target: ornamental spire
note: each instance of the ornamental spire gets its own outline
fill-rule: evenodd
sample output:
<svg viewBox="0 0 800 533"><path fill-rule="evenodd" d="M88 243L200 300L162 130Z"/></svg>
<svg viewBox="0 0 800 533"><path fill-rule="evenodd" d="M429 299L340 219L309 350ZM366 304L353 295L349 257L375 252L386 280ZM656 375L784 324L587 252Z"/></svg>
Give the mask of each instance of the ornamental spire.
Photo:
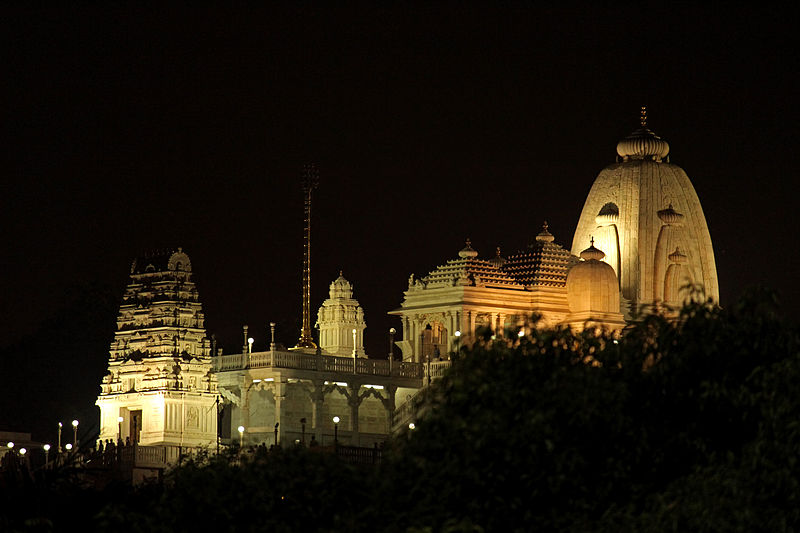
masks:
<svg viewBox="0 0 800 533"><path fill-rule="evenodd" d="M641 106L640 115L640 121L641 127L645 128L647 124L647 110L646 106Z"/></svg>

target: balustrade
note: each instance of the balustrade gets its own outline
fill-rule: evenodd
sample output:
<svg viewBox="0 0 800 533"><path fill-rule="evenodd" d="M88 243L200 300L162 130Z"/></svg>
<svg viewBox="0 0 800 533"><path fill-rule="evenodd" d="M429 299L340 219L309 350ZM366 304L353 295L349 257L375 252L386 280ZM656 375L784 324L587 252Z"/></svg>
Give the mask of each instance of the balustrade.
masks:
<svg viewBox="0 0 800 533"><path fill-rule="evenodd" d="M357 358L345 357L309 354L299 352L270 351L245 354L237 354L212 357L214 370L218 371L242 370L248 368L280 368L345 373L364 375L389 377L394 376L406 378L421 378L424 373L421 364L408 362L395 362L390 366L388 360L382 360L363 358Z"/></svg>

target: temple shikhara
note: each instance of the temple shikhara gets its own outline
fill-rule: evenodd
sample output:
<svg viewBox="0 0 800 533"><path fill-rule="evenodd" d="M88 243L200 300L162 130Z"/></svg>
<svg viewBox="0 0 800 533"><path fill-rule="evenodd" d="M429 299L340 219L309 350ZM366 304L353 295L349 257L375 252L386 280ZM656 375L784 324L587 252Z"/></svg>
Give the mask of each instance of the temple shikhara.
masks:
<svg viewBox="0 0 800 533"><path fill-rule="evenodd" d="M200 296L191 279L191 260L181 249L137 258L133 263L97 405L101 411L101 440L119 440L181 450L230 443L280 445L292 443L370 447L414 420L413 397L445 371L455 346L472 343L478 330L488 327L495 336L512 335L531 327L530 316L537 315L544 326L621 331L633 315L650 312L673 313L688 297L699 294L718 301L719 291L711 237L698 197L685 171L669 161L669 144L647 128L646 112L643 107L640 128L617 144L617 161L601 171L588 192L570 248L563 247L546 223L531 230L531 242L504 256L500 248L481 256L469 240L454 244L449 257L431 258L431 265L442 262L424 275L411 274L398 308L381 311L397 317L394 357L365 353L363 337L367 322L353 283L342 272L329 285L329 297L319 307L316 318L317 342L311 337L310 266L311 191L315 188L315 174L307 170L304 184L306 221L303 279L303 329L296 347L286 348L272 340L268 351L251 352L245 326L241 354L216 354L205 331Z"/></svg>

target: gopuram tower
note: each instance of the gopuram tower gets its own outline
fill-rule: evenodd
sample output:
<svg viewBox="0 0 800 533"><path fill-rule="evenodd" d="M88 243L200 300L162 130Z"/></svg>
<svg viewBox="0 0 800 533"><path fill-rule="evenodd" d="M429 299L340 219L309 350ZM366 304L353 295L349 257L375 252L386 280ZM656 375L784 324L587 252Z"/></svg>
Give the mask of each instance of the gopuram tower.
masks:
<svg viewBox="0 0 800 533"><path fill-rule="evenodd" d="M179 247L174 251L156 253L137 258L132 263L130 277L119 312L115 337L111 344L108 371L101 384L101 392L96 403L101 409L100 439L154 445L193 447L215 444L217 436L217 378L211 371L211 347L204 328L204 317L197 289L191 279L192 273L191 260Z"/></svg>
<svg viewBox="0 0 800 533"><path fill-rule="evenodd" d="M618 161L600 172L591 188L581 214L573 240L572 253L577 255L594 238L594 245L605 253L605 261L613 267L618 277L621 294L621 311L627 315L631 308L665 307L673 309L681 305L693 290L703 290L705 298L719 301L719 289L713 249L707 223L697 194L684 169L669 162L669 144L647 128L646 108L642 107L640 128L619 142L617 146Z"/></svg>

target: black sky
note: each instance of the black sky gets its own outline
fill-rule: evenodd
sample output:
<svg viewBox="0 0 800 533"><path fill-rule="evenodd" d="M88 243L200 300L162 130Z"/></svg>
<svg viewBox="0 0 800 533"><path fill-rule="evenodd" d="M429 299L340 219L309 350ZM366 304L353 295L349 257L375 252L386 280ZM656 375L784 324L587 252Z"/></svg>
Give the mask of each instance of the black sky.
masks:
<svg viewBox="0 0 800 533"><path fill-rule="evenodd" d="M279 322L279 341L293 345L300 317L303 202L298 180L303 162L316 161L320 174L313 221L313 308L318 308L340 268L353 284L367 317L366 344L372 356L385 356L387 328L397 324L385 314L400 304L409 274L422 275L457 254L467 236L483 256L499 245L508 254L528 243L547 219L558 243L569 248L580 211L595 175L614 160L616 142L636 127L639 105L649 106L649 126L671 143L671 161L685 168L701 199L714 244L723 305L734 300L745 286L760 283L779 289L788 314L798 318L796 190L798 46L788 14L764 8L666 5L606 7L576 4L548 10L513 3L493 9L458 2L391 10L352 4L343 10L293 3L284 8L78 7L5 9L0 24L2 39L2 258L0 342L5 380L0 429L30 430L40 424L42 391L56 398L70 381L69 408L91 416L113 330L94 332L103 348L68 366L63 354L80 352L77 333L61 332L46 352L19 348L44 337L82 289L98 282L120 299L132 257L152 248L182 246L191 257L209 328L229 353L239 349L241 324L249 324L258 349L264 348L268 321Z"/></svg>

